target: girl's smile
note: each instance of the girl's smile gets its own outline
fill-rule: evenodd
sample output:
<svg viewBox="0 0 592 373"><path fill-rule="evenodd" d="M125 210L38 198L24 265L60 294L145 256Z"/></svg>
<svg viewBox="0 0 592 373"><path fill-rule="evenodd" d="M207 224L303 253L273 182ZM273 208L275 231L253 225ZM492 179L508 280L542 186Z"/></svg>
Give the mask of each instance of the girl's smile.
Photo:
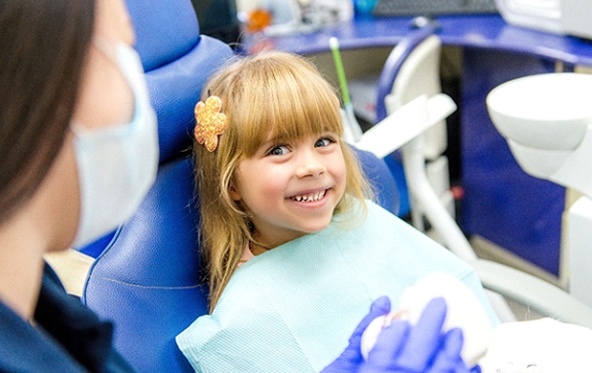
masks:
<svg viewBox="0 0 592 373"><path fill-rule="evenodd" d="M323 200L328 190L329 189L321 189L323 190L313 192L305 193L297 195L290 197L289 198L296 202L310 203L315 202L319 202L317 201Z"/></svg>

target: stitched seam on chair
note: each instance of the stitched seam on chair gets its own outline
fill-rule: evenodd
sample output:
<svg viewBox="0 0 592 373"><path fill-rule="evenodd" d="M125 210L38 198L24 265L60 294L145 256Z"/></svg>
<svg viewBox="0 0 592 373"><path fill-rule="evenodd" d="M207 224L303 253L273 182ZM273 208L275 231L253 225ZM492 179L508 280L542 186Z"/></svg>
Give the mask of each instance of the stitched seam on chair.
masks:
<svg viewBox="0 0 592 373"><path fill-rule="evenodd" d="M121 284L129 286L134 287L145 289L150 289L173 290L181 290L192 289L197 288L203 286L203 284L199 285L183 286L179 286L175 287L171 286L154 286L140 285L127 282L103 277L99 277L98 279Z"/></svg>

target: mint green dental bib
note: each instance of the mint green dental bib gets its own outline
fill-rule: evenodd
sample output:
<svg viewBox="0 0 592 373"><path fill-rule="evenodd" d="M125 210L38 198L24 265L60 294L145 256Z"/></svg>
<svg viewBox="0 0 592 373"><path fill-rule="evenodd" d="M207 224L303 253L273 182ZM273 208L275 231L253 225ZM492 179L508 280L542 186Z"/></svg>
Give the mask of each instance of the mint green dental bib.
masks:
<svg viewBox="0 0 592 373"><path fill-rule="evenodd" d="M256 257L239 268L230 281L213 313L200 317L177 337L177 344L197 372L244 372L263 373L267 372L294 373L318 372L336 358L347 345L350 336L356 326L367 313L373 300L383 295L389 296L395 309L404 290L428 274L435 272L446 272L459 279L473 291L484 306L493 325L497 321L473 269L450 252L395 216L371 202L367 202L368 212L363 222L345 227L336 222L321 232L304 236Z"/></svg>

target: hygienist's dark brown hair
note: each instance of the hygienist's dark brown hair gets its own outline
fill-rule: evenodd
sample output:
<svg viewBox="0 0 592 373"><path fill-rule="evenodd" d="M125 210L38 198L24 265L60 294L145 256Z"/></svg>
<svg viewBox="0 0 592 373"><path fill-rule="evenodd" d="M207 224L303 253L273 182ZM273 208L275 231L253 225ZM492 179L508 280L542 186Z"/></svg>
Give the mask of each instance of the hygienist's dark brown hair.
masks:
<svg viewBox="0 0 592 373"><path fill-rule="evenodd" d="M1 0L0 6L0 224L4 223L24 203L32 196L44 179L64 143L76 101L84 63L93 33L95 9L95 0Z"/></svg>

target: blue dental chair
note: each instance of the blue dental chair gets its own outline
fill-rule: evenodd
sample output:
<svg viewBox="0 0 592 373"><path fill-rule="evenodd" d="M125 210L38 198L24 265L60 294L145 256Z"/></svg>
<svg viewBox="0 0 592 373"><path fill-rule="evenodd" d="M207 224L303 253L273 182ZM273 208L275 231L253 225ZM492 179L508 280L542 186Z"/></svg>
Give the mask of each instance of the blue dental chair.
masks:
<svg viewBox="0 0 592 373"><path fill-rule="evenodd" d="M166 372L193 371L175 345L174 337L200 314L207 312L207 287L202 281L196 231L197 221L194 209L192 163L187 153L190 149L194 123L193 108L201 94L202 86L216 68L220 67L234 54L227 45L215 39L199 35L199 26L190 0L176 2L129 0L127 4L136 32L137 41L136 48L141 56L153 105L157 112L159 127L160 165L156 183L138 211L127 224L117 230L91 268L83 294L83 301L104 318L113 320L116 325L115 342L117 348L139 372Z"/></svg>
<svg viewBox="0 0 592 373"><path fill-rule="evenodd" d="M201 93L201 88L213 71L221 66L234 54L226 44L199 34L199 26L190 0L168 2L156 0L126 0L137 35L137 49L142 59L153 104L157 112L159 123L160 164L156 182L135 215L112 235L105 238L108 243L101 251L91 268L83 291L82 300L103 318L112 320L115 325L115 346L138 372L192 372L192 368L178 349L174 338L200 315L208 313L207 285L204 281L198 243L192 160L190 154L194 122L193 109ZM368 152L357 152L369 178L374 181L380 203L395 214L398 207L396 185L385 163Z"/></svg>
<svg viewBox="0 0 592 373"><path fill-rule="evenodd" d="M214 70L234 54L228 46L212 38L199 35L199 26L190 0L126 0L137 34L137 48L142 58L153 103L157 111L159 122L160 164L157 180L135 215L123 226L103 240L96 252L100 252L91 269L83 292L83 301L103 318L113 320L116 326L114 343L116 347L138 372L191 372L192 368L177 348L174 338L199 316L207 312L207 285L204 281L196 231L197 223L193 178L193 167L190 152L194 122L193 108L201 93L201 87ZM382 160L367 152L357 153L366 172L375 185L380 204L392 212L397 213L397 189L390 172ZM478 260L475 264L484 283L490 288L511 295L516 285L507 269L493 263ZM533 293L545 293L557 303L568 305L572 304L562 292L533 284ZM587 317L589 312L575 306L571 310Z"/></svg>

